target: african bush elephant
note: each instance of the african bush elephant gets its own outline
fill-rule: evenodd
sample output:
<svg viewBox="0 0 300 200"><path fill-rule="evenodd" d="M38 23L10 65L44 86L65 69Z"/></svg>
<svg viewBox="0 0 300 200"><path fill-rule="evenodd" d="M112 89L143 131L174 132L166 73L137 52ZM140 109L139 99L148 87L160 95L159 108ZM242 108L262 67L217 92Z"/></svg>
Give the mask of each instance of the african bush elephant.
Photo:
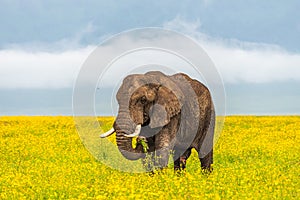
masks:
<svg viewBox="0 0 300 200"><path fill-rule="evenodd" d="M211 171L211 166L213 162L213 140L215 121L215 113L211 95L208 89L201 83L191 78L185 74L179 73L169 76L157 71L153 71L143 74L135 74L127 76L124 80L116 95L119 106L118 114L111 130L101 135L102 139L116 132L116 139L119 150L124 157L130 160L136 160L145 157L150 154L155 157L155 167L159 168L163 168L167 166L170 153L172 153L174 161L174 169L184 169L186 166L186 161L191 153L191 149L195 148L198 153L202 168ZM142 144L142 140L146 142L148 146L147 154ZM133 147L132 140L135 136L137 142L136 147Z"/></svg>

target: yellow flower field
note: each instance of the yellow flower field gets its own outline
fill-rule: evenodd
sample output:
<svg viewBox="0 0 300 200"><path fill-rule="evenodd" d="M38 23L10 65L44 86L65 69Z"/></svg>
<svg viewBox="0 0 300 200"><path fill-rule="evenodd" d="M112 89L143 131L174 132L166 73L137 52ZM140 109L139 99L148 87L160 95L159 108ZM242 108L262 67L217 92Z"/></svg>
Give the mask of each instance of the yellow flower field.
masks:
<svg viewBox="0 0 300 200"><path fill-rule="evenodd" d="M145 173L139 174L120 172L110 168L95 159L84 147L76 131L73 118L69 117L0 117L0 199L197 199L201 198L206 199L300 199L300 117L295 116L287 117L271 117L235 116L226 118L223 131L215 147L214 156L214 172L209 175L202 174L195 151L187 162L187 169L185 173L175 175L171 166L166 170L152 175ZM111 125L114 118L99 118L99 122L107 124L107 130Z"/></svg>

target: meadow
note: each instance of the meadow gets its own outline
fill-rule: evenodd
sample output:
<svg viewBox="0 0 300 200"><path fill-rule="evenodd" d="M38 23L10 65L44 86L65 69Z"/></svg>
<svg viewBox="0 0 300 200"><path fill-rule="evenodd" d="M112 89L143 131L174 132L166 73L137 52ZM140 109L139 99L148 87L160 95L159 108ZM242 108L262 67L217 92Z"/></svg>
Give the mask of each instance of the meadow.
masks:
<svg viewBox="0 0 300 200"><path fill-rule="evenodd" d="M187 168L185 172L179 174L175 174L171 166L167 169L152 175L148 173L128 173L117 171L106 166L92 156L83 145L75 127L73 117L0 117L0 199L197 199L201 198L206 199L300 199L300 116L268 116L264 117L248 116L230 116L225 119L223 131L214 149L214 172L209 175L202 173L196 153L194 151L187 162ZM99 117L98 120L110 127L114 119Z"/></svg>

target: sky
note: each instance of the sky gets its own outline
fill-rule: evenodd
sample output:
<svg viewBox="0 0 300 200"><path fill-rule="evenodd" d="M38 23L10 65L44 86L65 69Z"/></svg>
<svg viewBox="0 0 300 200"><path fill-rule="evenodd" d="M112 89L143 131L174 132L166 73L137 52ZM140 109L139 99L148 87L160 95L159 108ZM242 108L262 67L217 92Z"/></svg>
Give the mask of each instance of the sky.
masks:
<svg viewBox="0 0 300 200"><path fill-rule="evenodd" d="M173 1L169 0L153 2L143 0L121 1L42 1L0 0L0 115L72 115L72 92L74 83L83 63L95 48L104 41L114 35L127 30L146 27L158 27L173 30L187 35L199 43L212 59L223 80L226 93L226 114L231 115L280 115L300 115L300 59L300 2L295 0L285 1L274 1L194 0ZM100 113L104 115L111 115L110 101L104 98L99 105ZM111 88L107 88L101 96L110 96Z"/></svg>

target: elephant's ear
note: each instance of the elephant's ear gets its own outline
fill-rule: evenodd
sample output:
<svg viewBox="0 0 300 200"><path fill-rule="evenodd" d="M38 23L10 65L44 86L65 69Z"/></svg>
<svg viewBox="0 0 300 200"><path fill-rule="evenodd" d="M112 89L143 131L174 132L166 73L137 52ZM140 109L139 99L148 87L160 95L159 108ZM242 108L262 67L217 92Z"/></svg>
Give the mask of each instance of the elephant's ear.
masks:
<svg viewBox="0 0 300 200"><path fill-rule="evenodd" d="M164 86L160 86L158 89L155 103L152 107L150 111L151 115L150 118L150 122L149 126L152 128L162 127L169 123L171 118L180 113L180 112L182 105L182 97L183 99L182 93L177 90L179 89L172 90Z"/></svg>

